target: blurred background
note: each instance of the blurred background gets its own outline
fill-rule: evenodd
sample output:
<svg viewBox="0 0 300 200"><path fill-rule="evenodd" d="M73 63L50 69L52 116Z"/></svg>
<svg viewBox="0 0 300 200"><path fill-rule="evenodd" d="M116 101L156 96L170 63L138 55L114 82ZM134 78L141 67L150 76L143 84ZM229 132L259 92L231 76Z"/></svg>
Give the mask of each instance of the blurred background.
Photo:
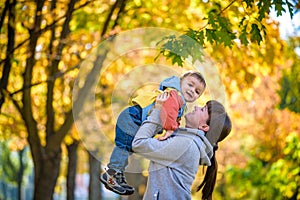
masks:
<svg viewBox="0 0 300 200"><path fill-rule="evenodd" d="M299 1L216 0L212 1L198 0L171 1L115 0L41 0L37 1L19 0L2 0L0 4L0 188L0 200L31 199L80 200L93 199L141 199L146 186L148 162L136 156L131 157L127 172L128 182L136 188L135 195L121 197L104 189L98 178L99 172L105 168L114 144L114 128L117 116L128 104L131 98L143 91L155 89L161 80L172 75L179 75L191 69L202 72L208 84L207 90L195 104L202 105L209 99L217 99L225 105L233 123L232 134L220 145L217 155L219 167L214 199L227 200L262 200L300 199L300 61L300 40ZM202 180L206 168L200 167L196 182ZM193 200L201 199L201 194L192 189Z"/></svg>

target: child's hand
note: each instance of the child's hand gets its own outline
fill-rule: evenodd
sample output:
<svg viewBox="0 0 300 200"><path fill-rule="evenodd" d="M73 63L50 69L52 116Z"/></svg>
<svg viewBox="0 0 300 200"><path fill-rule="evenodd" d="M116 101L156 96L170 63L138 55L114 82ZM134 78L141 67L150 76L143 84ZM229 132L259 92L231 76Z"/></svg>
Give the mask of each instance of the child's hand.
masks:
<svg viewBox="0 0 300 200"><path fill-rule="evenodd" d="M155 108L161 109L162 106L164 102L168 99L169 95L169 93L167 92L165 92L157 96L155 104Z"/></svg>
<svg viewBox="0 0 300 200"><path fill-rule="evenodd" d="M161 141L164 140L165 140L172 135L174 131L170 130L166 131L166 132L163 136L156 138Z"/></svg>

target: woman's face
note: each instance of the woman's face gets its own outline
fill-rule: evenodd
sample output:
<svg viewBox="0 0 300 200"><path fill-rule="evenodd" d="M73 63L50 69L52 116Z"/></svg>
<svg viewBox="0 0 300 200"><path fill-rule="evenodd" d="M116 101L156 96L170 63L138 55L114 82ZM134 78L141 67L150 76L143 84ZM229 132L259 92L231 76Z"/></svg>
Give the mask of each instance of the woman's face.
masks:
<svg viewBox="0 0 300 200"><path fill-rule="evenodd" d="M204 86L202 82L201 82L196 78L193 76L186 76L188 77L184 77L181 81L181 90L184 97L187 103L188 102L193 102L202 94L204 90Z"/></svg>
<svg viewBox="0 0 300 200"><path fill-rule="evenodd" d="M206 123L209 118L207 106L202 107L196 106L195 106L193 111L190 112L185 115L186 123L186 127L191 128L195 128L206 131L208 131L204 128L209 126Z"/></svg>

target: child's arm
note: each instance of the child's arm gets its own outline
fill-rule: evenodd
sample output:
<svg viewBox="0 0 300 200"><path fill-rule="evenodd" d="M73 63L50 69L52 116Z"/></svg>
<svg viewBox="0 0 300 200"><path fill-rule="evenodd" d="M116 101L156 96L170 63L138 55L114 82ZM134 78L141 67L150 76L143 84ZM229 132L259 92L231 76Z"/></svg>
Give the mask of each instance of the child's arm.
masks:
<svg viewBox="0 0 300 200"><path fill-rule="evenodd" d="M178 113L181 107L184 103L182 97L180 96L176 90L171 90L169 93L169 98L163 103L160 115L163 127L168 132L169 130L169 136L171 135L173 131L177 129L179 127L179 123L177 120L178 117Z"/></svg>

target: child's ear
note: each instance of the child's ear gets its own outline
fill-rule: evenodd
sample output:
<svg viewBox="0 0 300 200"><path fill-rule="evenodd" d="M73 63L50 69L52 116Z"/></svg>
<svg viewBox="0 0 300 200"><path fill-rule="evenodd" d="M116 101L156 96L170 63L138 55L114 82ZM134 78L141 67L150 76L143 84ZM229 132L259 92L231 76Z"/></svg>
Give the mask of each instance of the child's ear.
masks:
<svg viewBox="0 0 300 200"><path fill-rule="evenodd" d="M200 125L198 129L205 131L203 132L208 132L209 128L209 125L205 124L201 125Z"/></svg>

